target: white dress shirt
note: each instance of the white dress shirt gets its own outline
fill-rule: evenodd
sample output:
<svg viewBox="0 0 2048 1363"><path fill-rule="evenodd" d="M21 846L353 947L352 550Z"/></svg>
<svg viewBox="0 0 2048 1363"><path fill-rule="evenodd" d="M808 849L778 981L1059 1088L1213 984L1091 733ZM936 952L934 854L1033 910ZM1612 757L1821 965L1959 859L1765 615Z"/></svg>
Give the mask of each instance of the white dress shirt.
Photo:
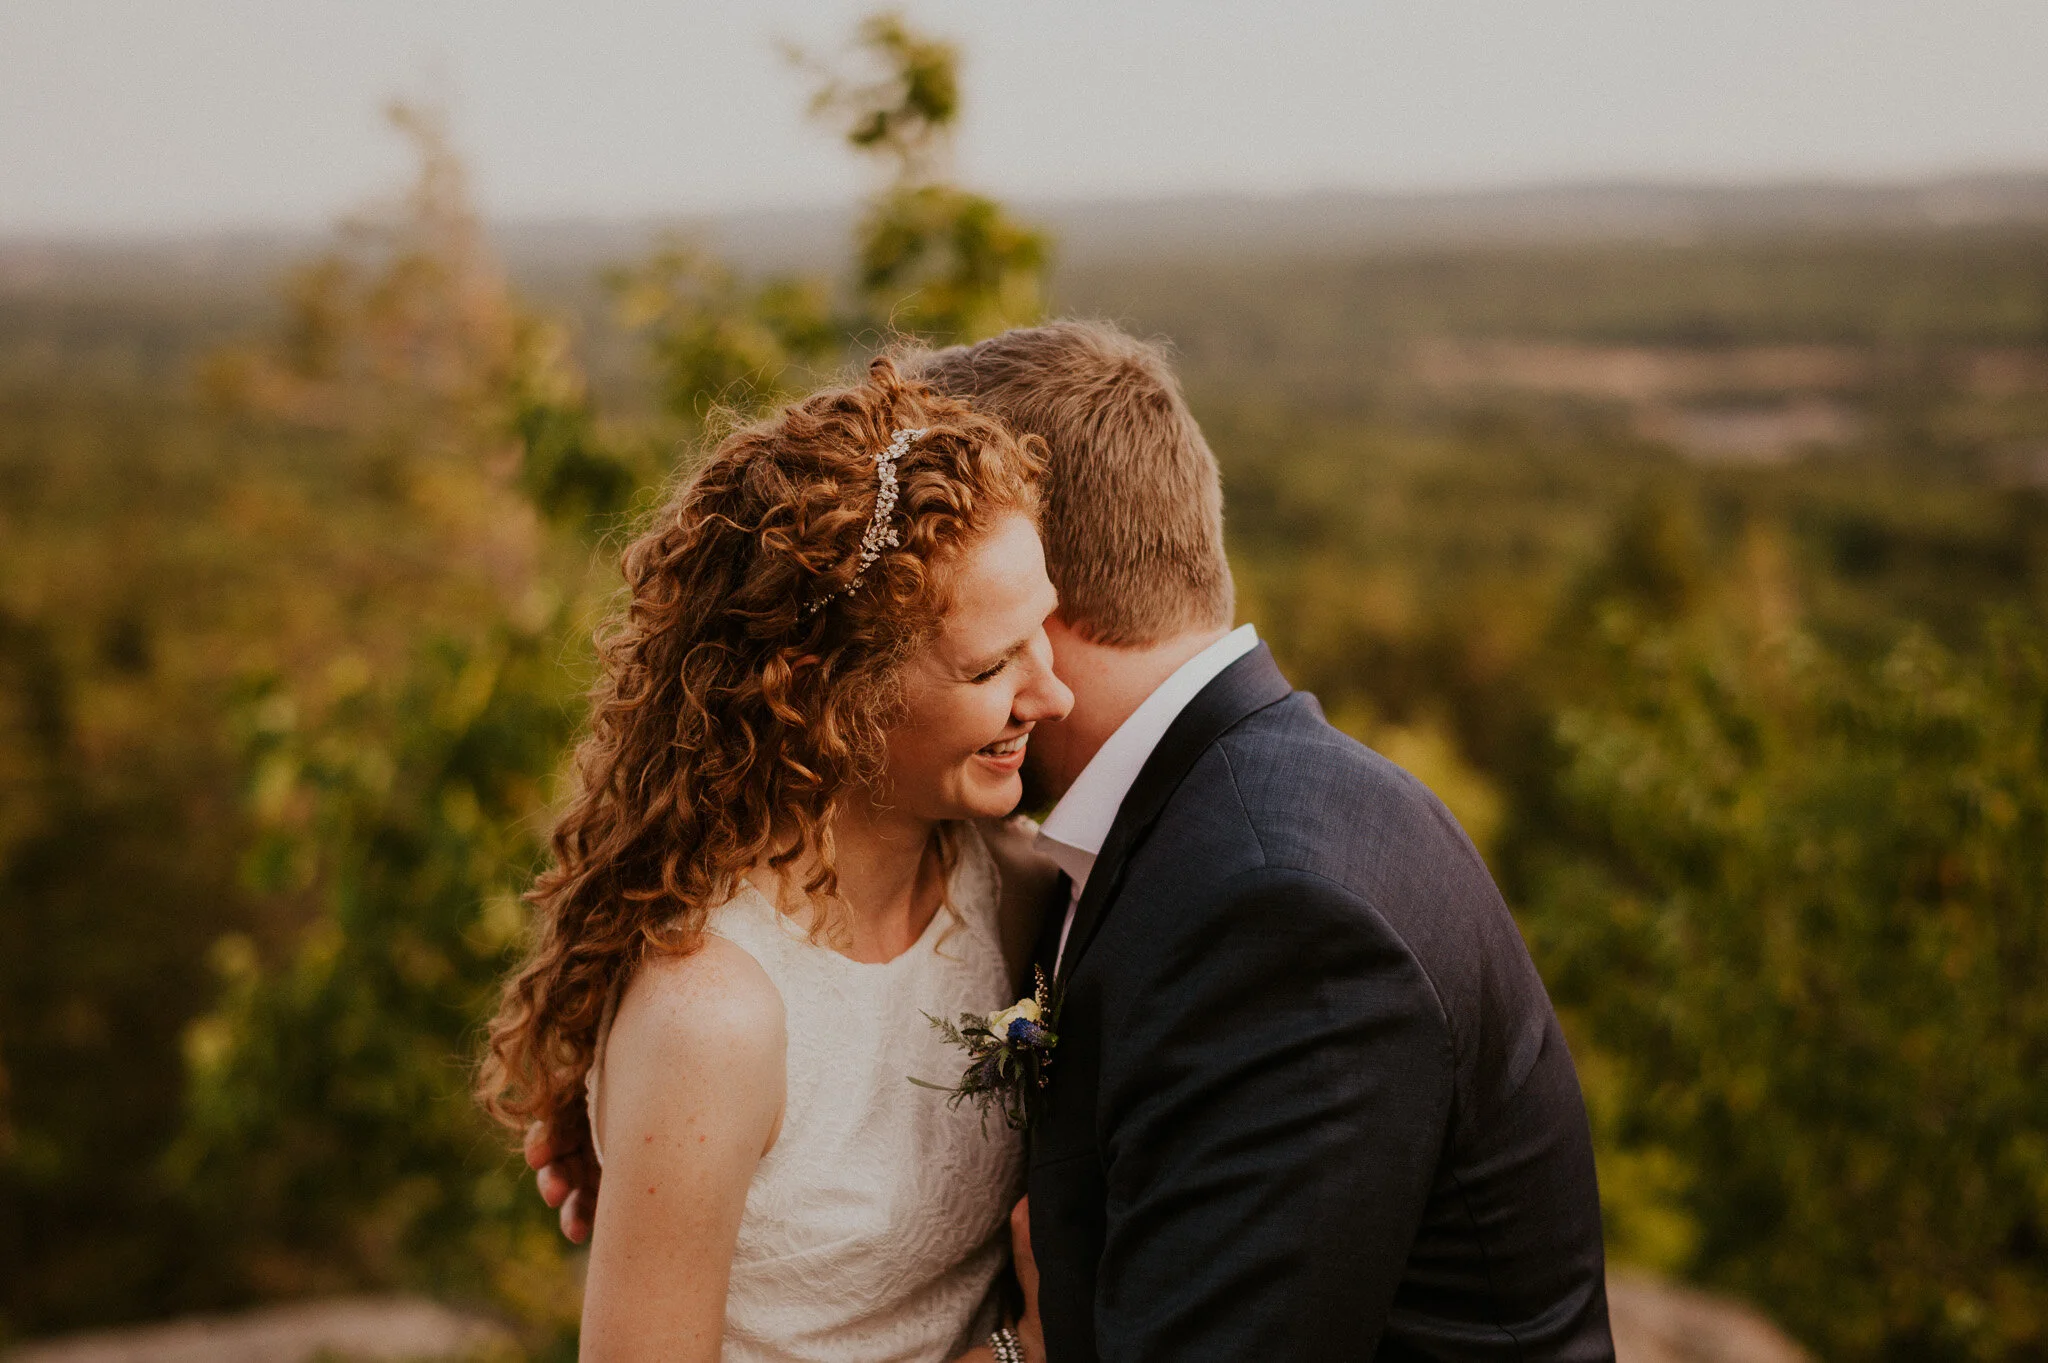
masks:
<svg viewBox="0 0 2048 1363"><path fill-rule="evenodd" d="M1055 960L1055 971L1064 952L1082 893L1118 810L1154 749L1186 705L1226 667L1252 650L1259 642L1253 625L1245 623L1189 659L1155 689L1104 743L1046 818L1035 845L1067 873L1073 886Z"/></svg>

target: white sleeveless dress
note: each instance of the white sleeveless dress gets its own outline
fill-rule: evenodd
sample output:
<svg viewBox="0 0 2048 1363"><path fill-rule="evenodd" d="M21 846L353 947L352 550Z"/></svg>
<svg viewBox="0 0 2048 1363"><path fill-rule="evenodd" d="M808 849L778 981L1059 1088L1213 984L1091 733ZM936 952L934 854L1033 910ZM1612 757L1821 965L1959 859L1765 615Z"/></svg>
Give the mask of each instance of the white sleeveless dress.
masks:
<svg viewBox="0 0 2048 1363"><path fill-rule="evenodd" d="M729 1363L938 1363L955 1358L994 1327L991 1287L1007 1252L1007 1214L1021 1192L1021 1142L996 1115L984 1129L972 1106L949 1109L945 1095L912 1085L910 1076L951 1085L965 1061L921 1016L993 1011L1015 1001L1000 947L997 869L977 830L963 824L960 857L948 891L958 917L942 908L916 945L888 963L860 963L814 943L751 884L709 917L708 929L753 956L781 994L787 1015L786 1098L781 1129L748 1188L729 1284L722 1358ZM597 1154L596 1100L603 1063L602 1043L588 1081Z"/></svg>

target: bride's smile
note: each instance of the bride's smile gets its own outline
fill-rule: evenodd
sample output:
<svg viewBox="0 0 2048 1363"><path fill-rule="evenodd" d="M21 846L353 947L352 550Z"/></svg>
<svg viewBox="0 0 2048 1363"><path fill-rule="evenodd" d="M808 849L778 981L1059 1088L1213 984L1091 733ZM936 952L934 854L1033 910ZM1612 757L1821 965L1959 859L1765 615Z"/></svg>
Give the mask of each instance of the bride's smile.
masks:
<svg viewBox="0 0 2048 1363"><path fill-rule="evenodd" d="M1021 766L1022 758L1029 736L1029 729L1011 738L987 745L978 752L992 764L1006 770L1014 770Z"/></svg>
<svg viewBox="0 0 2048 1363"><path fill-rule="evenodd" d="M1037 526L1029 515L1004 514L982 536L963 547L949 569L951 607L930 646L905 670L902 720L889 734L884 801L907 815L930 820L1003 816L1015 809L1024 790L1020 772L1033 728L1062 719L1071 707L1073 694L1053 672L1045 623L1058 601L1047 575Z"/></svg>

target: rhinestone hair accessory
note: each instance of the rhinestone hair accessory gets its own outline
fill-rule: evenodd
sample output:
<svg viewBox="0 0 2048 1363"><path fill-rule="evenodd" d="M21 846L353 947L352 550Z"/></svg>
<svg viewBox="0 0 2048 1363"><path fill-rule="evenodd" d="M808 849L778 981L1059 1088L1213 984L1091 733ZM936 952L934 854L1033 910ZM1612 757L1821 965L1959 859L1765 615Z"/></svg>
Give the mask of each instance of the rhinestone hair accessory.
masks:
<svg viewBox="0 0 2048 1363"><path fill-rule="evenodd" d="M849 594L860 586L868 569L880 556L883 549L900 545L899 533L893 523L893 513L898 497L897 463L912 442L924 436L929 428L902 428L894 431L889 445L873 456L878 484L874 512L862 538L855 574L845 588L816 598L806 609L806 615L815 614L838 595Z"/></svg>

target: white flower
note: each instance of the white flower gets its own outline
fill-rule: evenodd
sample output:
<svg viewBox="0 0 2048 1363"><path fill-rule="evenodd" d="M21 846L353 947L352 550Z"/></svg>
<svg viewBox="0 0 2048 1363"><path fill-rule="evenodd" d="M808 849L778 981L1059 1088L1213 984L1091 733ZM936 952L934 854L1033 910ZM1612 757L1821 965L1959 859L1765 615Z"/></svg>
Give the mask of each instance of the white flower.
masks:
<svg viewBox="0 0 2048 1363"><path fill-rule="evenodd" d="M989 1031L999 1037L1006 1037L1011 1023L1020 1018L1036 1023L1041 1021L1040 1007L1034 997L1026 997L1010 1007L988 1016L986 1023Z"/></svg>

